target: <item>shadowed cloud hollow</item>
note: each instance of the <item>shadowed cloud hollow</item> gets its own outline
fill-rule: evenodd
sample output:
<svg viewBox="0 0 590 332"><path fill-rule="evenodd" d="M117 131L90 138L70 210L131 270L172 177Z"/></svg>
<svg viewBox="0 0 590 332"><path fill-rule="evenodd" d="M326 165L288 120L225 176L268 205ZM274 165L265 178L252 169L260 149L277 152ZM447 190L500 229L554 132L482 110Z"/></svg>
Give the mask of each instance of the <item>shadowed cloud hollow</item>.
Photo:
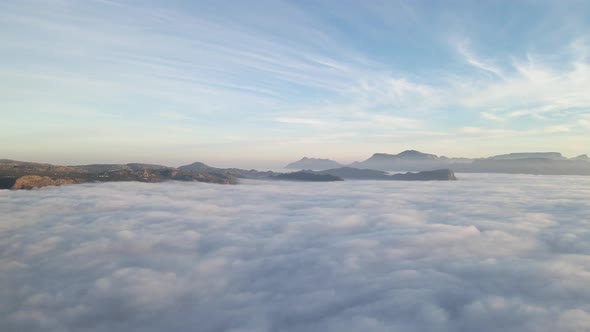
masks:
<svg viewBox="0 0 590 332"><path fill-rule="evenodd" d="M134 183L85 184L26 191L0 191L0 331L375 331L587 331L590 324L590 230L589 178L577 177L462 174L459 182L411 183L368 181L308 183L249 181L239 187L173 182L156 184Z"/></svg>

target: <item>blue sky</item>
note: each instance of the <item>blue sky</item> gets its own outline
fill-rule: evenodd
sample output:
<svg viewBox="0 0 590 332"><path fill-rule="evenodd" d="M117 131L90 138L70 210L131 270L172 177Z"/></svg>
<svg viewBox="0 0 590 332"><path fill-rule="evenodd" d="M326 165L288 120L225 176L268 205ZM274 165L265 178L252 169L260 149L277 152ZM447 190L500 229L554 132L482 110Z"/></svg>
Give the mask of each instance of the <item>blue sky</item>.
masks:
<svg viewBox="0 0 590 332"><path fill-rule="evenodd" d="M590 1L216 1L4 1L0 2L0 104L4 126L0 132L0 157L61 163L119 162L141 161L177 165L198 160L214 165L277 166L304 156L330 158L345 162L365 159L374 152L396 152L411 148L442 155L475 157L518 151L559 151L570 157L590 151Z"/></svg>

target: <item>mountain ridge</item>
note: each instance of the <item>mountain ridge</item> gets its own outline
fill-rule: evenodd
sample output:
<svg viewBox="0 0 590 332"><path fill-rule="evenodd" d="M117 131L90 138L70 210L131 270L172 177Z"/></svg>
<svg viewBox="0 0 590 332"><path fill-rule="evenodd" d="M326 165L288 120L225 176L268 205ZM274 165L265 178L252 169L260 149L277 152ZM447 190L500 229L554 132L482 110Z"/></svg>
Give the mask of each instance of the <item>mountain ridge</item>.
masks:
<svg viewBox="0 0 590 332"><path fill-rule="evenodd" d="M589 158L587 154L583 154L575 157L570 158L570 160L577 160L590 162L590 156Z"/></svg>
<svg viewBox="0 0 590 332"><path fill-rule="evenodd" d="M482 158L446 157L428 153L424 153L417 150L405 150L397 154L381 153L375 153L365 160L357 161L344 166L360 169L366 169L384 171L429 171L439 169L450 169L456 172L481 173L509 173L551 175L590 175L590 158L585 154L568 159L559 152L520 152L496 155ZM331 167L326 169L333 169L338 167Z"/></svg>
<svg viewBox="0 0 590 332"><path fill-rule="evenodd" d="M0 164L0 189L30 189L48 186L94 182L112 182L125 181L148 182L160 182L169 180L201 182L223 184L233 184L237 182L236 178L228 174L223 174L212 172L184 171L171 167L159 165L135 163L123 164L97 164L70 166L66 166L1 159Z"/></svg>
<svg viewBox="0 0 590 332"><path fill-rule="evenodd" d="M488 165L497 165L498 169L491 167L483 167L489 172L523 172L527 174L553 174L576 175L589 175L590 171L585 169L586 164L573 164L567 162L581 161L590 163L590 158L585 154L570 158L566 158L559 152L517 152L480 158L451 157L441 156L416 150L405 150L399 153L393 154L380 152L372 154L367 160L353 162L343 166L348 167L386 171L428 171L436 169L444 169L448 168L468 172L478 172L486 162L481 160L488 160ZM536 163L541 166L536 168L524 165L526 163ZM506 165L518 166L515 170L508 170ZM561 162L558 167L556 163L551 164L551 161ZM338 168L339 167L329 167L322 170ZM301 169L310 169L302 166ZM505 162L505 166L500 165ZM559 172L561 167L563 171Z"/></svg>
<svg viewBox="0 0 590 332"><path fill-rule="evenodd" d="M506 160L527 159L541 158L544 159L564 160L567 159L561 153L557 152L522 152L518 153L513 153L491 156L486 159L499 160Z"/></svg>
<svg viewBox="0 0 590 332"><path fill-rule="evenodd" d="M441 169L429 171L399 173L391 175L384 171L365 169L360 169L349 167L341 167L343 168L331 169L317 172L315 173L334 175L346 180L384 180L407 181L456 181L457 179L453 171L449 169Z"/></svg>
<svg viewBox="0 0 590 332"><path fill-rule="evenodd" d="M288 164L284 168L291 169L319 169L334 168L341 167L343 166L339 163L331 159L313 158L304 157L297 161Z"/></svg>

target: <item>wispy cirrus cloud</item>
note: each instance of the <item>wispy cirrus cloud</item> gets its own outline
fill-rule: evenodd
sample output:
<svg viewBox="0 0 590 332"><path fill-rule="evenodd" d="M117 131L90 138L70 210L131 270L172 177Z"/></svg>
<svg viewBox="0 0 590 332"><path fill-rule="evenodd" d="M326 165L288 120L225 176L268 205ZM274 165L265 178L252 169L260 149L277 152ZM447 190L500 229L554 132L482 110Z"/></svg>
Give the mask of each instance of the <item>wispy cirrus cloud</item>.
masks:
<svg viewBox="0 0 590 332"><path fill-rule="evenodd" d="M524 116L541 117L545 115L552 116L558 116L562 114L586 112L590 104L590 97L583 91L590 85L589 64L572 57L576 54L568 53L570 60L553 66L549 63L542 60L542 56L535 56L529 55L526 59L513 61L514 71L502 80L497 82L487 82L479 83L470 96L463 99L464 105L473 108L481 108L485 107L503 111L495 112L497 116L505 115L511 117L519 117Z"/></svg>
<svg viewBox="0 0 590 332"><path fill-rule="evenodd" d="M420 139L418 132L445 132L455 140L448 148L460 145L463 127L528 131L522 124L539 127L572 125L589 109L590 101L587 96L590 73L588 60L587 25L577 22L577 33L557 38L531 38L516 33L537 33L548 30L542 23L510 30L513 20L493 33L482 30L485 24L473 26L469 17L504 22L499 18L479 16L492 11L465 4L473 12L466 16L463 8L433 10L422 5L399 2L344 5L333 11L334 3L258 2L246 4L157 2L139 4L111 1L29 3L8 0L0 4L0 61L1 108L10 110L9 121L19 123L26 120L31 140L19 140L40 156L44 153L33 145L40 140L51 142L59 133L48 134L47 123L57 123L73 135L80 126L109 127L117 123L133 123L137 130L129 130L128 140L130 148L142 130L167 141L165 126L176 125L178 118L163 113L183 114L185 130L178 132L178 145L169 145L171 150L193 141L218 142L229 136L250 137L253 142L269 137L297 139L318 134L335 137L345 129L358 135L390 136L389 127L408 129L406 141L379 141L379 146L390 145L392 150L410 148L404 143ZM81 153L90 146L97 151L109 151L109 147L96 138L91 145L72 144L71 149ZM220 157L218 146L202 144L197 152L214 160ZM350 140L317 145L315 151L343 148ZM10 128L0 133L2 140L15 140L24 131ZM19 149L8 146L1 152L14 158L24 158ZM472 25L458 37L453 25ZM560 40L551 48L538 47L545 40ZM61 110L82 110L74 117L67 117ZM300 127L282 130L296 118ZM359 155L373 147L357 147ZM500 33L512 33L513 38L500 38ZM58 142L47 147L57 153ZM79 134L72 142L86 140ZM529 145L519 145L520 149L535 148ZM198 133L208 133L206 141ZM89 127L88 132L101 131Z"/></svg>
<svg viewBox="0 0 590 332"><path fill-rule="evenodd" d="M478 134L495 136L499 137L508 136L532 136L554 134L560 134L569 132L573 129L565 125L557 125L553 126L548 126L540 129L526 130L493 129L477 127L466 127L462 128L463 132L467 134Z"/></svg>
<svg viewBox="0 0 590 332"><path fill-rule="evenodd" d="M490 73L502 79L504 78L504 75L500 69L492 64L488 63L488 61L481 59L472 52L469 47L467 43L464 41L457 44L457 49L458 53L462 56L465 62L474 67L485 72Z"/></svg>

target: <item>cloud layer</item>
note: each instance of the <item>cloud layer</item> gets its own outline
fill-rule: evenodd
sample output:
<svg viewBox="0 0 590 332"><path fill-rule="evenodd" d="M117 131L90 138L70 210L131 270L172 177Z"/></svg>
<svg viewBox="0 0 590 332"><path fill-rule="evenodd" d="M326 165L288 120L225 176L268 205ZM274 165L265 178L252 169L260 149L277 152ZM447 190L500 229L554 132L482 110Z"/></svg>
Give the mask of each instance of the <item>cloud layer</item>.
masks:
<svg viewBox="0 0 590 332"><path fill-rule="evenodd" d="M144 184L132 183L85 184L28 191L0 191L0 323L1 331L168 331L177 330L226 331L590 331L590 231L589 178L574 177L487 175L462 175L457 183L350 182L323 184L276 182L250 182L236 186L183 183Z"/></svg>

